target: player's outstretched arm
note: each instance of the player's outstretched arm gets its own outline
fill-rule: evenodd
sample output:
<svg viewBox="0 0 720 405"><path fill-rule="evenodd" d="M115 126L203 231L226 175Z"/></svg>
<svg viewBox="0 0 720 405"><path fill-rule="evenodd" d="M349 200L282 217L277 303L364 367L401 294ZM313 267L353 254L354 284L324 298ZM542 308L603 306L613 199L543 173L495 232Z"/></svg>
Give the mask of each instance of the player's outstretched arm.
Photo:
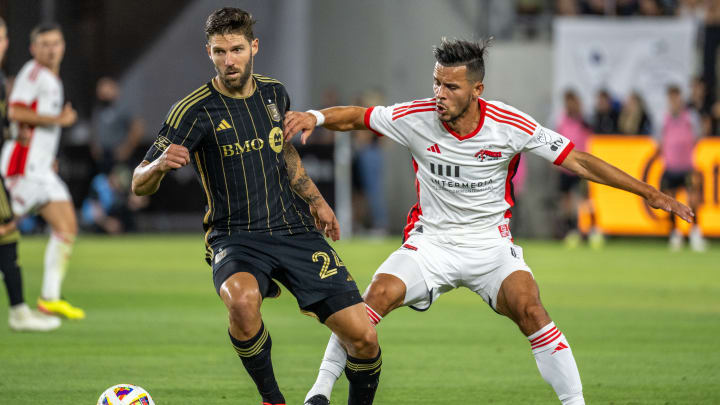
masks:
<svg viewBox="0 0 720 405"><path fill-rule="evenodd" d="M337 131L345 131L366 129L364 122L364 116L367 109L365 107L351 106L340 106L336 107L332 107L321 110L318 115L307 112L288 111L285 115L284 126L284 131L287 141L291 140L298 132L302 132L302 143L304 144L316 126L320 125L330 130ZM318 122L318 116L322 117L324 122Z"/></svg>
<svg viewBox="0 0 720 405"><path fill-rule="evenodd" d="M139 164L134 171L132 181L132 192L139 196L148 195L155 193L159 187L163 178L168 171L182 167L186 165L190 162L190 157L188 149L183 146L175 144L170 144L160 156L153 162L144 161Z"/></svg>
<svg viewBox="0 0 720 405"><path fill-rule="evenodd" d="M13 105L9 107L8 114L8 118L12 121L16 121L20 123L35 126L44 126L59 125L62 127L68 127L73 125L77 119L77 114L68 101L58 116L43 115L39 114L31 108L18 105Z"/></svg>
<svg viewBox="0 0 720 405"><path fill-rule="evenodd" d="M572 150L563 162L561 166L588 180L631 192L644 198L651 207L661 209L678 216L688 222L692 222L694 215L691 209L673 198L661 192L650 185L635 178L604 161L588 153Z"/></svg>
<svg viewBox="0 0 720 405"><path fill-rule="evenodd" d="M283 149L283 153L287 168L290 184L294 192L306 201L315 220L315 224L317 228L334 241L337 241L340 237L340 230L338 221L334 213L321 194L314 183L307 174L303 166L299 155L296 149L289 143L285 143Z"/></svg>

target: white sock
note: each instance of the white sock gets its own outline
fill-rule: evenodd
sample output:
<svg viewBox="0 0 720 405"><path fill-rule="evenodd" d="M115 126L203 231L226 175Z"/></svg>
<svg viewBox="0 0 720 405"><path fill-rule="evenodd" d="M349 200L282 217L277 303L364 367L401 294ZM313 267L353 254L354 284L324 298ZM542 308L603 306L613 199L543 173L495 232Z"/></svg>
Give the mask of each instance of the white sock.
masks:
<svg viewBox="0 0 720 405"><path fill-rule="evenodd" d="M322 361L316 381L306 396L305 401L316 395L320 394L325 396L329 401L335 383L342 374L346 365L347 358L347 354L338 337L333 333L331 336ZM366 304L366 310L371 323L375 327L383 318Z"/></svg>
<svg viewBox="0 0 720 405"><path fill-rule="evenodd" d="M577 366L568 342L562 333L556 327L552 322L528 337L538 368L543 379L552 386L563 405L585 405L582 391L582 386Z"/></svg>
<svg viewBox="0 0 720 405"><path fill-rule="evenodd" d="M43 284L41 294L42 298L46 300L59 300L61 297L61 285L66 273L68 264L74 241L74 235L63 234L52 232L47 246L45 251Z"/></svg>

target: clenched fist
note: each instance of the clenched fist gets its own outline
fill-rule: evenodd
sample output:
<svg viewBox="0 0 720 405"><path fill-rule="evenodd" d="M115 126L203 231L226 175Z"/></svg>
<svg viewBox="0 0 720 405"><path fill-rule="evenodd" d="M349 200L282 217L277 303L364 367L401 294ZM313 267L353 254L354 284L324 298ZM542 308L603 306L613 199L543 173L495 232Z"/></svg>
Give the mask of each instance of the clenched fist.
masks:
<svg viewBox="0 0 720 405"><path fill-rule="evenodd" d="M167 172L173 169L177 169L187 165L190 161L190 157L188 149L183 146L171 143L157 160L157 166L160 171Z"/></svg>

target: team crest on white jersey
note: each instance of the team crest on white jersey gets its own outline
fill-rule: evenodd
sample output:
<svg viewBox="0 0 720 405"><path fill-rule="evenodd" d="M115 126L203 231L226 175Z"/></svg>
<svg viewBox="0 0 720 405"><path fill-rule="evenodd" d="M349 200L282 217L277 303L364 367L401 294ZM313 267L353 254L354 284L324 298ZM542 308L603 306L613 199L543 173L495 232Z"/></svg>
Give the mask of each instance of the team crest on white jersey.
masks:
<svg viewBox="0 0 720 405"><path fill-rule="evenodd" d="M481 150L477 152L474 156L477 158L482 162L486 160L490 161L493 160L500 160L502 157L502 153L498 151L493 151L486 149L481 149Z"/></svg>

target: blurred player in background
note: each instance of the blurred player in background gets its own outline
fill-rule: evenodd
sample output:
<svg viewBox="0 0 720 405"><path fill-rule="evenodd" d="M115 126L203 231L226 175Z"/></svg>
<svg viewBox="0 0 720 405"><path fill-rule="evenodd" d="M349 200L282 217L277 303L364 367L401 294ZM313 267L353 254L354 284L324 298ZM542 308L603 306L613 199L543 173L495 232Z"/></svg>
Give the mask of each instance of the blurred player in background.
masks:
<svg viewBox="0 0 720 405"><path fill-rule="evenodd" d="M661 179L661 190L670 195L675 196L680 189L684 188L687 192L689 206L696 212L702 200L702 179L699 173L693 169L693 151L697 142L701 136L701 123L699 115L685 105L680 88L676 86L669 86L667 92L669 109L664 119L660 134L660 148L658 152L663 158L665 169ZM706 244L700 228L697 223L697 215L693 222L689 236L690 247L695 251L706 251ZM684 241L682 233L677 229L675 217L671 215L671 231L669 239L670 250L676 251L682 248Z"/></svg>
<svg viewBox="0 0 720 405"><path fill-rule="evenodd" d="M133 191L140 196L154 193L167 172L192 163L206 193L208 208L203 221L207 251L206 261L212 266L215 289L229 311L229 338L248 373L254 381L265 405L286 404L276 381L271 360L272 340L259 312L264 297L278 297L280 289L273 279L280 281L294 294L302 311L314 315L340 337L348 349L347 363L343 365L350 384L349 405L372 404L378 382L382 362L376 334L370 323L356 284L335 252L315 228L319 228L335 240L339 237L339 228L334 213L306 173L295 147L283 141L282 120L291 102L283 84L269 77L253 74L253 61L258 49L258 40L253 33L254 20L250 14L237 8L223 8L209 15L205 27L208 55L215 67L217 76L174 105L169 112L156 140L133 175Z"/></svg>
<svg viewBox="0 0 720 405"><path fill-rule="evenodd" d="M10 328L17 331L48 331L58 328L61 323L59 318L42 314L29 308L24 298L21 270L17 263L17 245L20 235L16 227L16 220L12 210L11 201L4 184L0 184L0 271L8 293L9 305L9 316L8 323ZM4 141L8 136L7 105L6 82L4 74L0 70L0 129ZM0 17L0 66L9 45L6 22Z"/></svg>
<svg viewBox="0 0 720 405"><path fill-rule="evenodd" d="M581 232L579 226L579 216L581 211L587 213L591 220L590 230L588 236L588 241L593 248L601 248L604 244L604 236L595 225L595 217L591 201L588 197L587 182L572 172L562 169L560 173L560 213L563 220L564 239L566 246L573 248L578 246L581 240ZM582 108L580 100L576 93L570 89L564 93L565 109L556 128L557 132L570 140L575 146L575 151L587 151L587 143L591 133L589 126L585 121L582 114Z"/></svg>
<svg viewBox="0 0 720 405"><path fill-rule="evenodd" d="M34 59L27 62L17 75L9 101L9 118L18 128L19 136L5 143L2 150L1 170L12 199L13 210L17 216L37 211L51 227L51 236L45 252L43 285L37 307L44 312L72 319L81 319L85 317L84 311L72 305L61 297L61 285L67 271L68 263L77 232L77 223L74 209L67 186L58 176L56 157L62 127L68 127L75 123L77 115L70 103L64 104L63 86L58 75L65 49L65 43L60 27L54 24L42 24L32 30L30 51Z"/></svg>
<svg viewBox="0 0 720 405"><path fill-rule="evenodd" d="M372 322L376 324L393 309L405 306L424 311L443 293L459 287L466 287L477 293L497 312L512 319L528 339L540 373L553 388L563 404L584 404L580 376L568 341L552 321L540 300L538 287L523 257L522 249L514 243L509 229L510 209L514 204L512 181L521 153L533 153L586 179L632 192L646 199L649 205L675 213L690 222L693 211L677 201L590 154L574 150L572 142L561 135L543 127L529 116L506 104L482 99L486 44L457 40L445 40L435 50L434 97L383 107L332 107L321 111L289 112L285 121L286 133L289 137L301 130L305 140L317 124L339 132L368 128L410 149L416 174L417 203L410 212L402 246L382 264L365 294L365 300ZM306 397L306 404L327 404L333 385L343 370L345 351L336 337L331 337L317 381Z"/></svg>

